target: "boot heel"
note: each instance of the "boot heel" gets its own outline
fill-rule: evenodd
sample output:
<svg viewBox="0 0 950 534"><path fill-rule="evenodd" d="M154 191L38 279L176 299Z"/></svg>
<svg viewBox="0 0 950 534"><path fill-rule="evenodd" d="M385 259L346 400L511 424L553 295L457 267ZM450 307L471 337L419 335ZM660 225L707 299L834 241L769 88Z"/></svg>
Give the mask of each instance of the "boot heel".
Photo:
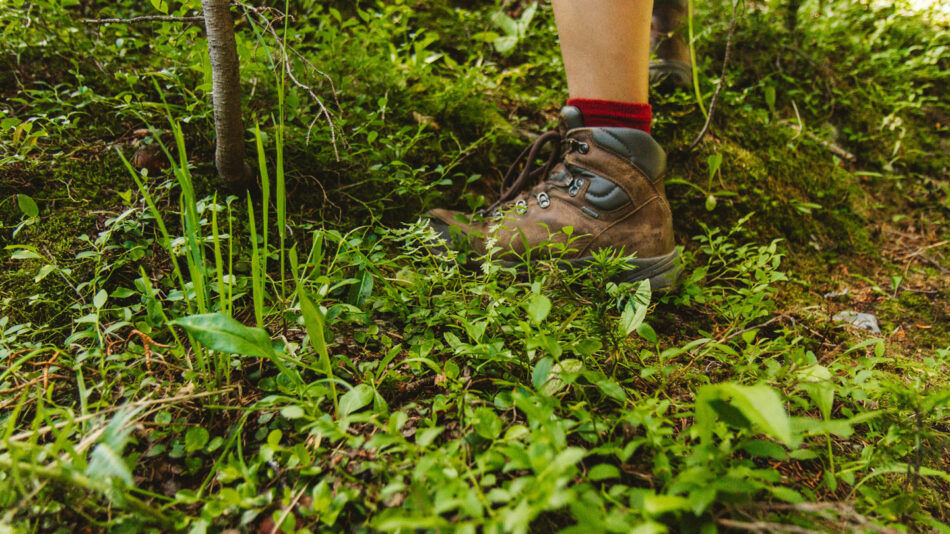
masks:
<svg viewBox="0 0 950 534"><path fill-rule="evenodd" d="M651 286L651 290L655 293L666 293L672 286L678 277L682 269L678 251L674 250L670 254L650 258L636 259L632 262L633 268L621 274L616 281L633 283L649 279Z"/></svg>

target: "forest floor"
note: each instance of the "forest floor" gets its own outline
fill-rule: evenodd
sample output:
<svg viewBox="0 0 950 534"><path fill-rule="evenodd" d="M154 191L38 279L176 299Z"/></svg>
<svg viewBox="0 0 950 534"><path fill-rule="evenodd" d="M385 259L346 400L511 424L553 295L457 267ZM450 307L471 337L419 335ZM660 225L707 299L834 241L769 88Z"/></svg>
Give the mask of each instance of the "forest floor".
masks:
<svg viewBox="0 0 950 534"><path fill-rule="evenodd" d="M473 273L458 254L432 255L438 240L418 218L433 206L473 209L491 202L508 163L538 134L554 126L566 93L550 5L463 1L299 2L285 18L281 7L235 6L250 158L260 183L252 192L229 190L214 173L208 52L200 25L187 22L88 24L82 18L194 14L200 3L68 2L0 3L0 390L0 532L315 532L322 531L673 532L950 532L950 105L950 31L942 20L908 8L840 1L804 2L797 15L781 2L742 4L710 135L689 152L720 77L731 14L729 4L698 5L694 16L697 90L653 93L654 135L670 154L666 183L686 271L668 295L608 281L621 260L613 256L575 273L545 263L522 274L491 263Z"/></svg>

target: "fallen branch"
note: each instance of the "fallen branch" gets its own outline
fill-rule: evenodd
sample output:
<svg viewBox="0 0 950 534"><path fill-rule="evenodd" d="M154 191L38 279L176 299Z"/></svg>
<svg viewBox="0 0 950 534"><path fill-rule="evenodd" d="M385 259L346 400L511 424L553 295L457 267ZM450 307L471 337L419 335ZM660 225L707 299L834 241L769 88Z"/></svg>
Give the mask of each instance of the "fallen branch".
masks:
<svg viewBox="0 0 950 534"><path fill-rule="evenodd" d="M769 533L809 534L817 534L818 531L793 525L761 521L746 522L727 519L718 519L715 523L728 528L750 532Z"/></svg>
<svg viewBox="0 0 950 534"><path fill-rule="evenodd" d="M152 15L140 16L125 19L117 18L83 19L82 23L95 25L116 24L130 24L150 22L173 22L196 23L202 23L205 19L201 16L174 16Z"/></svg>
<svg viewBox="0 0 950 534"><path fill-rule="evenodd" d="M822 138L813 132L804 128L799 124L795 124L790 121L783 121L781 123L794 130L799 134L803 134L811 140L817 143L828 150L835 155L851 163L857 162L856 156L843 148Z"/></svg>

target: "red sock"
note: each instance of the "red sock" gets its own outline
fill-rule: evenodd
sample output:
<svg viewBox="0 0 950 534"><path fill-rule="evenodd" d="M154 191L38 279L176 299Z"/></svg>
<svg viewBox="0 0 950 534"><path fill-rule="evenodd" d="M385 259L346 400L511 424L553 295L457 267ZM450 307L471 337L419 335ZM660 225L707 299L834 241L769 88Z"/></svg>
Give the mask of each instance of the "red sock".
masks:
<svg viewBox="0 0 950 534"><path fill-rule="evenodd" d="M638 129L649 133L652 118L651 105L644 103L630 103L604 100L571 98L567 100L567 105L579 108L584 119L585 127L621 127Z"/></svg>

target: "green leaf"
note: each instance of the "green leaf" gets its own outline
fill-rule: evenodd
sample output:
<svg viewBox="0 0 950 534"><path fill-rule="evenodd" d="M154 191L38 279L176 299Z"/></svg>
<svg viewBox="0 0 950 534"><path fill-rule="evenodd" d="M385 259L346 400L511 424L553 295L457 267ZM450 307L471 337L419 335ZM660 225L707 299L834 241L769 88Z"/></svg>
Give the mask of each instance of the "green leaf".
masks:
<svg viewBox="0 0 950 534"><path fill-rule="evenodd" d="M276 355L269 336L266 331L260 328L246 326L222 313L211 313L184 317L176 320L171 323L182 327L200 343L210 349L218 351L255 357L275 359Z"/></svg>
<svg viewBox="0 0 950 534"><path fill-rule="evenodd" d="M800 493L790 488L780 486L770 487L767 488L770 493L775 497L786 502L793 503L800 503L806 500Z"/></svg>
<svg viewBox="0 0 950 534"><path fill-rule="evenodd" d="M729 383L703 386L698 392L696 402L696 421L703 439L710 439L717 410L715 405L717 400L737 411L761 431L791 447L793 441L790 421L778 393L765 385L747 386Z"/></svg>
<svg viewBox="0 0 950 534"><path fill-rule="evenodd" d="M804 382L799 388L806 391L814 404L818 407L824 419L826 420L830 419L835 394L834 385L830 382L831 375L828 369L823 366L816 364L802 370L798 374L798 378Z"/></svg>
<svg viewBox="0 0 950 534"><path fill-rule="evenodd" d="M625 392L621 386L615 382L609 379L604 379L597 382L596 385L602 393L620 402L624 402L626 398Z"/></svg>
<svg viewBox="0 0 950 534"><path fill-rule="evenodd" d="M202 449L208 442L210 438L210 435L208 431L202 427L191 427L186 431L185 438L185 445L186 451L190 453Z"/></svg>
<svg viewBox="0 0 950 534"><path fill-rule="evenodd" d="M526 305L526 310L531 321L539 325L548 315L552 307L551 302L546 296L539 294L533 294Z"/></svg>
<svg viewBox="0 0 950 534"><path fill-rule="evenodd" d="M620 322L621 332L624 337L628 336L642 325L648 311L650 300L652 295L649 280L643 280L638 285L631 300L627 304L621 316Z"/></svg>
<svg viewBox="0 0 950 534"><path fill-rule="evenodd" d="M650 516L656 516L675 511L688 509L688 500L682 497L673 495L645 495L643 503L644 512Z"/></svg>
<svg viewBox="0 0 950 534"><path fill-rule="evenodd" d="M373 399L375 392L371 385L363 383L358 385L350 390L340 398L338 413L342 416L346 416L367 406Z"/></svg>
<svg viewBox="0 0 950 534"><path fill-rule="evenodd" d="M720 167L723 160L723 154L719 152L709 155L707 159L708 169L708 175L710 182L716 174Z"/></svg>
<svg viewBox="0 0 950 534"><path fill-rule="evenodd" d="M22 213L28 217L33 218L38 217L39 213L39 209L37 204L30 196L23 194L17 194L17 204Z"/></svg>
<svg viewBox="0 0 950 534"><path fill-rule="evenodd" d="M150 0L151 5L162 14L167 14L169 9L168 0Z"/></svg>
<svg viewBox="0 0 950 534"><path fill-rule="evenodd" d="M532 375L532 384L535 389L539 389L547 382L553 363L552 358L546 357L539 360L535 365Z"/></svg>
<svg viewBox="0 0 950 534"><path fill-rule="evenodd" d="M281 409L281 416L288 419L296 419L300 418L304 416L304 410L299 406L292 405L294 406L287 406Z"/></svg>
<svg viewBox="0 0 950 534"><path fill-rule="evenodd" d="M337 393L334 381L335 376L329 356L325 336L325 316L307 295L302 285L298 286L297 295L300 302L301 311L310 342L319 355L321 364L323 367L330 385L332 397L335 405L337 404Z"/></svg>
<svg viewBox="0 0 950 534"><path fill-rule="evenodd" d="M473 415L472 425L478 435L487 439L494 440L501 434L503 426L503 422L492 409L483 406L476 409Z"/></svg>
<svg viewBox="0 0 950 534"><path fill-rule="evenodd" d="M18 260L41 260L46 259L34 251L26 249L18 249L11 254L11 259Z"/></svg>
<svg viewBox="0 0 950 534"><path fill-rule="evenodd" d="M107 301L108 297L108 293L105 289L101 289L94 297L93 300L93 304L96 309L101 309Z"/></svg>
<svg viewBox="0 0 950 534"><path fill-rule="evenodd" d="M639 336L645 340L655 344L658 340L658 337L654 329L649 324L644 322L637 328L637 332Z"/></svg>
<svg viewBox="0 0 950 534"><path fill-rule="evenodd" d="M598 464L591 469L588 474L588 479L592 481L597 481L614 478L620 478L620 473L617 467L610 464Z"/></svg>
<svg viewBox="0 0 950 534"><path fill-rule="evenodd" d="M446 428L439 426L425 429L416 433L416 444L420 447L424 448L429 446Z"/></svg>
<svg viewBox="0 0 950 534"><path fill-rule="evenodd" d="M564 373L576 373L583 369L583 363L576 359L566 359L559 362L552 367L548 380L541 389L541 393L548 396L553 396L564 388L566 384L562 378Z"/></svg>

